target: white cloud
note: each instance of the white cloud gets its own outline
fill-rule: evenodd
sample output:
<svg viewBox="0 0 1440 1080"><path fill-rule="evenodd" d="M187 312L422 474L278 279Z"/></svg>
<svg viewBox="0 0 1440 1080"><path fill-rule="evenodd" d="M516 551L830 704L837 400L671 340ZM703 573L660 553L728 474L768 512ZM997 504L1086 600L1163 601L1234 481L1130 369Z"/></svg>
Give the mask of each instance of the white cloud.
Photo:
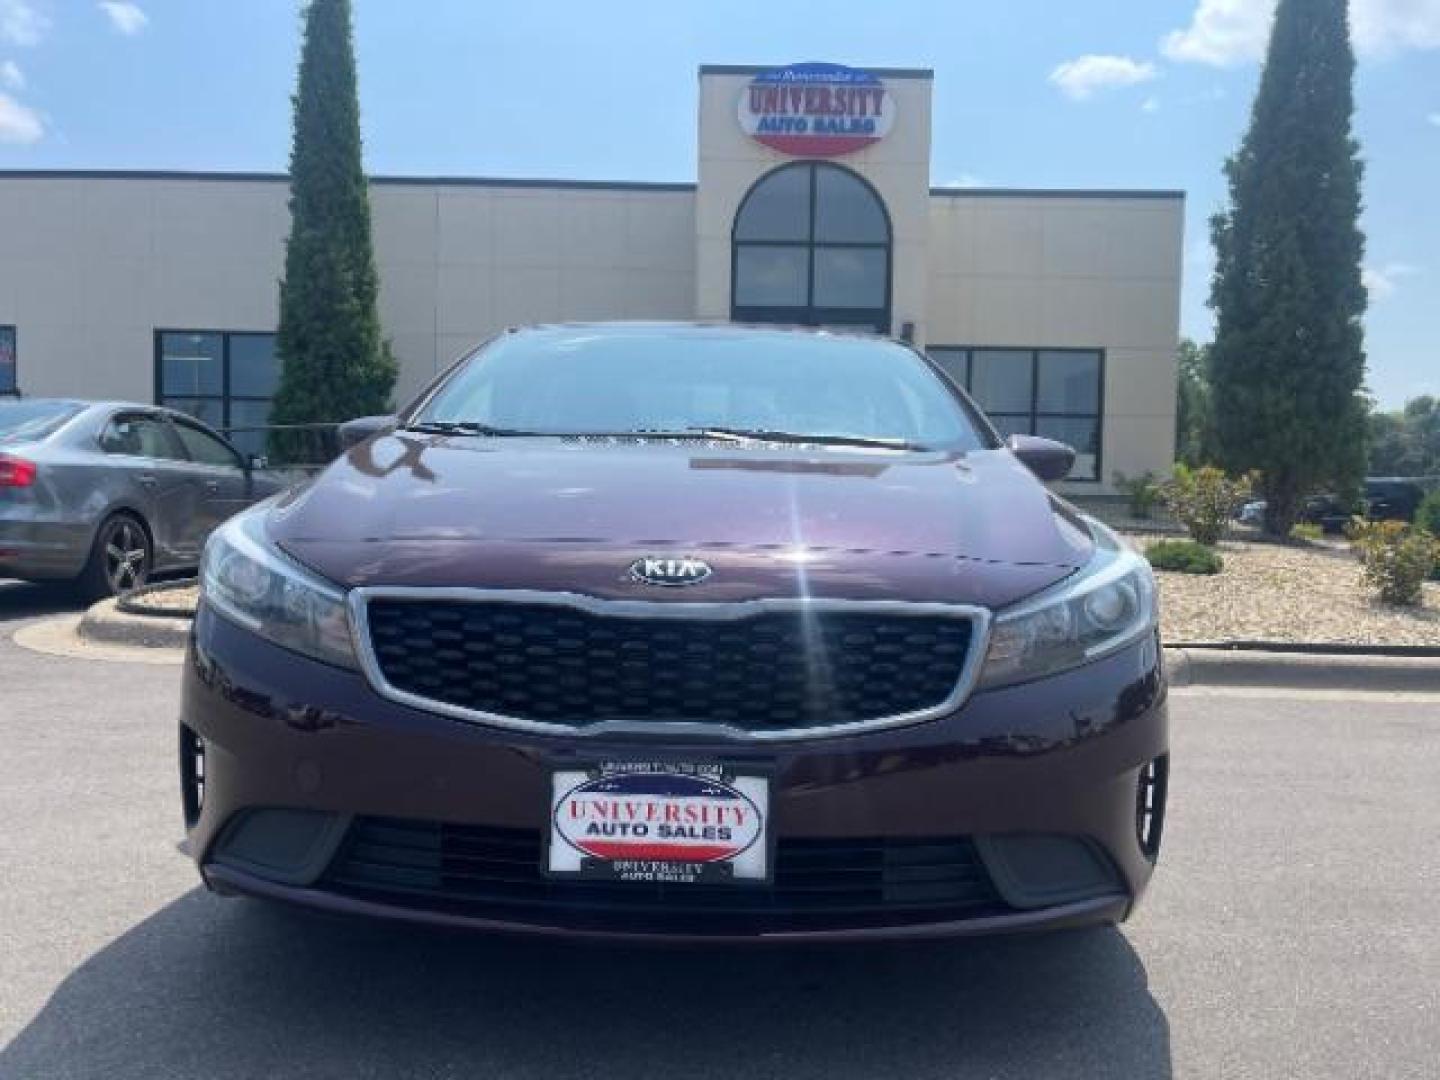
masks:
<svg viewBox="0 0 1440 1080"><path fill-rule="evenodd" d="M0 41L10 44L25 47L36 46L50 29L50 19L28 0L0 0Z"/></svg>
<svg viewBox="0 0 1440 1080"><path fill-rule="evenodd" d="M1172 61L1200 63L1223 67L1255 60L1264 55L1276 0L1199 0L1187 27L1170 32L1160 41L1161 52ZM1440 49L1440 0L1350 0L1351 20L1356 49L1363 55L1381 55L1402 49Z"/></svg>
<svg viewBox="0 0 1440 1080"><path fill-rule="evenodd" d="M1160 47L1163 55L1176 62L1195 62L1224 67L1263 56L1275 0L1200 0L1187 28L1170 32L1162 39Z"/></svg>
<svg viewBox="0 0 1440 1080"><path fill-rule="evenodd" d="M19 90L24 88L26 84L26 79L22 70L13 60L7 60L0 64L0 86L14 90Z"/></svg>
<svg viewBox="0 0 1440 1080"><path fill-rule="evenodd" d="M941 186L952 188L973 188L986 186L983 178L973 173L963 172Z"/></svg>
<svg viewBox="0 0 1440 1080"><path fill-rule="evenodd" d="M1380 302L1389 299L1399 290L1401 280L1421 273L1421 268L1402 262L1392 262L1379 266L1365 266L1362 271L1362 279L1372 301Z"/></svg>
<svg viewBox="0 0 1440 1080"><path fill-rule="evenodd" d="M1072 100L1083 101L1106 89L1135 85L1153 80L1159 74L1154 64L1125 56L1089 54L1060 64L1050 73L1049 80Z"/></svg>
<svg viewBox="0 0 1440 1080"><path fill-rule="evenodd" d="M26 144L34 143L44 135L44 124L39 114L5 94L0 92L0 142Z"/></svg>
<svg viewBox="0 0 1440 1080"><path fill-rule="evenodd" d="M148 17L139 5L129 0L100 0L99 7L105 12L114 28L123 35L132 36L141 32L149 22Z"/></svg>
<svg viewBox="0 0 1440 1080"><path fill-rule="evenodd" d="M1440 49L1440 0L1351 0L1352 23L1357 46L1362 53L1381 54L1402 49Z"/></svg>
<svg viewBox="0 0 1440 1080"><path fill-rule="evenodd" d="M1143 101L1140 107L1141 111L1148 114L1154 114L1159 112L1161 108L1161 104L1160 99L1154 96L1150 96Z"/></svg>

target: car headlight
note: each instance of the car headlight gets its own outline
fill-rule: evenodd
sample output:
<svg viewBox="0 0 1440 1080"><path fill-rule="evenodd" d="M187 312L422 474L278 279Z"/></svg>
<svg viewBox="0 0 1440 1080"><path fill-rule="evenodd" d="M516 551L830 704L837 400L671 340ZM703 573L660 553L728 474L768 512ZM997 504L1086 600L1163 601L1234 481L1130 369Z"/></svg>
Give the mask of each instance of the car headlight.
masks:
<svg viewBox="0 0 1440 1080"><path fill-rule="evenodd" d="M1097 543L1093 559L1081 571L1057 585L1013 607L997 612L992 622L988 653L977 686L986 689L1032 680L1087 663L1152 634L1158 622L1155 584L1149 564L1100 523L1089 521Z"/></svg>
<svg viewBox="0 0 1440 1080"><path fill-rule="evenodd" d="M205 548L200 575L201 602L274 644L333 665L353 669L357 666L344 592L298 565L277 549L264 535L263 522L269 504L262 504L229 520L212 534Z"/></svg>

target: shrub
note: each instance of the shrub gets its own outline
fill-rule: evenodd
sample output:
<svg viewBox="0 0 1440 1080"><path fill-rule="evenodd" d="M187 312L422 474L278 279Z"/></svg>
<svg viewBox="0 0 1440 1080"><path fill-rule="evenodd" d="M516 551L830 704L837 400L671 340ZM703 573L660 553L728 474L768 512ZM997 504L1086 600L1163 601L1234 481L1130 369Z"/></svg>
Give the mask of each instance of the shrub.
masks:
<svg viewBox="0 0 1440 1080"><path fill-rule="evenodd" d="M1155 569L1177 571L1183 573L1210 575L1218 573L1223 567L1223 561L1220 555L1211 548L1193 541L1175 540L1164 540L1150 544L1145 551L1146 558Z"/></svg>
<svg viewBox="0 0 1440 1080"><path fill-rule="evenodd" d="M1415 519L1415 523L1417 527L1426 531L1435 537L1440 538L1440 489L1426 495L1417 508Z"/></svg>
<svg viewBox="0 0 1440 1080"><path fill-rule="evenodd" d="M1116 471L1113 475L1114 486L1126 496L1129 516L1135 519L1149 519L1161 495L1160 486L1154 473L1149 470L1137 477L1128 477L1124 472Z"/></svg>
<svg viewBox="0 0 1440 1080"><path fill-rule="evenodd" d="M1421 602L1423 581L1431 574L1440 558L1440 543L1430 534L1399 521L1368 522L1358 518L1353 520L1347 532L1360 557L1363 583L1384 603L1394 605L1413 605Z"/></svg>
<svg viewBox="0 0 1440 1080"><path fill-rule="evenodd" d="M1324 532L1322 525L1311 523L1296 523L1289 532L1291 540L1314 542L1322 539Z"/></svg>
<svg viewBox="0 0 1440 1080"><path fill-rule="evenodd" d="M1213 546L1223 537L1231 518L1250 493L1252 482L1251 477L1231 478L1218 468L1208 466L1192 469L1177 463L1172 479L1162 486L1162 497L1168 509L1186 528L1193 540L1199 544Z"/></svg>

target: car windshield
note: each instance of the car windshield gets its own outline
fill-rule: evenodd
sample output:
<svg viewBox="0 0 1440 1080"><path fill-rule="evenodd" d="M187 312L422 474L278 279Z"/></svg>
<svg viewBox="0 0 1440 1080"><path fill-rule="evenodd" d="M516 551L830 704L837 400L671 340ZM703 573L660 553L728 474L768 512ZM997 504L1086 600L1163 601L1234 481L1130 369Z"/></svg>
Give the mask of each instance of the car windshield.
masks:
<svg viewBox="0 0 1440 1080"><path fill-rule="evenodd" d="M15 443L40 439L51 434L80 411L80 406L72 402L54 401L0 401L0 443Z"/></svg>
<svg viewBox="0 0 1440 1080"><path fill-rule="evenodd" d="M895 342L860 337L726 329L597 329L578 327L520 332L502 337L472 358L412 419L412 426L465 425L477 434L696 433L742 441L748 438L798 439L967 450L989 445L989 437L940 378L914 352Z"/></svg>

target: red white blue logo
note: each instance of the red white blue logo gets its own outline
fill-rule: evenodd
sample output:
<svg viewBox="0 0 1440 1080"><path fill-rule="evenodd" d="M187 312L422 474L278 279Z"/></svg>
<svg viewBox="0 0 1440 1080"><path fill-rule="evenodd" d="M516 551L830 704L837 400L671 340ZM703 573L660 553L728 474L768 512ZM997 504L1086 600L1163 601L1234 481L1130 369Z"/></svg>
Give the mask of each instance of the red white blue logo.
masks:
<svg viewBox="0 0 1440 1080"><path fill-rule="evenodd" d="M850 153L879 141L889 132L895 117L895 102L882 80L868 72L828 63L801 63L760 73L742 90L739 102L739 122L746 134L768 147L789 155L811 157L831 157Z"/></svg>
<svg viewBox="0 0 1440 1080"><path fill-rule="evenodd" d="M751 797L729 783L711 777L669 772L633 772L604 775L556 793L553 822L555 839L588 856L608 860L704 863L734 860L762 841L764 830L761 809Z"/></svg>

